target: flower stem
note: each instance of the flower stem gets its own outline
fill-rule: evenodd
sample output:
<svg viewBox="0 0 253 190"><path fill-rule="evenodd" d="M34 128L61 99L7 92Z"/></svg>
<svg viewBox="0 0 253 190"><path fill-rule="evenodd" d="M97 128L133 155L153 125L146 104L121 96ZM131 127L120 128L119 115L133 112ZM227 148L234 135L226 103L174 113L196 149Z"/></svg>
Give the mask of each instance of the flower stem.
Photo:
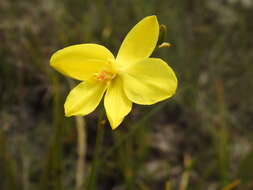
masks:
<svg viewBox="0 0 253 190"><path fill-rule="evenodd" d="M90 190L97 189L96 187L96 183L98 175L99 168L100 162L100 156L102 148L103 138L104 134L104 130L106 122L106 117L104 109L102 107L101 111L98 124L97 130L97 134L96 139L94 152L92 162L89 178L88 176L86 183L86 188L84 189Z"/></svg>
<svg viewBox="0 0 253 190"><path fill-rule="evenodd" d="M78 117L75 117L76 126L77 134L77 150L78 158L76 166L76 172L75 177L76 183L75 181L76 188L74 189L79 190L82 188L82 187L84 183L84 179L86 167L85 168L86 164L85 161L87 149L87 145L86 141L87 137L86 130L86 125L84 117L76 116ZM68 82L70 88L71 90L74 86L75 85L73 81L69 79Z"/></svg>
<svg viewBox="0 0 253 190"><path fill-rule="evenodd" d="M76 168L76 190L80 190L82 186L84 181L84 177L85 173L84 174L85 168L85 160L87 147L86 140L86 125L85 121L83 117L78 116L76 117L75 118L76 122L77 136L77 148L78 158Z"/></svg>

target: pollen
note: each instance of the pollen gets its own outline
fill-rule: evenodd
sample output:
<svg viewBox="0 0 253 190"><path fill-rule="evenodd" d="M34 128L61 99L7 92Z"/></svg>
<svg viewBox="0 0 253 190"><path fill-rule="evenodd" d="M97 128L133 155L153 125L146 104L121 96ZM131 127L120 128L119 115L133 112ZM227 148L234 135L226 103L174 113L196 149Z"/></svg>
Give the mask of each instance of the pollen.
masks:
<svg viewBox="0 0 253 190"><path fill-rule="evenodd" d="M95 78L97 81L104 82L108 82L114 78L115 76L115 74L111 72L107 71L102 71L100 72L95 74Z"/></svg>

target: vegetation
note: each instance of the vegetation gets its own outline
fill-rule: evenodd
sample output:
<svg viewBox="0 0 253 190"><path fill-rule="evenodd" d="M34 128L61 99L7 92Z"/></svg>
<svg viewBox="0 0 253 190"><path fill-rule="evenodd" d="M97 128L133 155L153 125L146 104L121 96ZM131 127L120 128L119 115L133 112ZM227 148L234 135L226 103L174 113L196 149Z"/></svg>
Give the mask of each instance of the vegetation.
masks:
<svg viewBox="0 0 253 190"><path fill-rule="evenodd" d="M145 190L161 189L170 190L249 190L253 189L253 129L252 125L253 103L253 52L253 26L251 22L253 15L253 3L249 0L184 0L108 0L61 0L32 0L0 0L0 7L0 125L0 190L32 190L36 189L63 190L99 189L128 190L136 189ZM81 117L64 118L63 106L67 93L77 83L57 73L49 65L49 59L53 52L69 45L92 42L105 45L115 54L122 40L131 27L144 16L156 14L160 23L166 25L168 29L167 42L171 43L172 47L159 49L153 54L166 60L176 72L179 82L179 88L174 98L152 106L135 106L131 113L117 130L112 131L104 119L102 105L93 113L85 118Z"/></svg>

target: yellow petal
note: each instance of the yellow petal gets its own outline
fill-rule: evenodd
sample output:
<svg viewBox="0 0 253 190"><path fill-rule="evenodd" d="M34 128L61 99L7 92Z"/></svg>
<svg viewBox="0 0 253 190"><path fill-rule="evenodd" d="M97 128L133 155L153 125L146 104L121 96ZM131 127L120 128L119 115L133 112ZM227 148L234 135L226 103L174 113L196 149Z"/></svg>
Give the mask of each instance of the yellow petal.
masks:
<svg viewBox="0 0 253 190"><path fill-rule="evenodd" d="M65 75L73 78L79 80L87 80L91 78L94 74L102 70L102 69L106 69L111 67L111 61L109 60L114 60L114 56L112 55L110 51L103 46L95 44L81 44L79 45L75 45L67 47L54 53L50 61L50 65L58 71Z"/></svg>
<svg viewBox="0 0 253 190"><path fill-rule="evenodd" d="M158 39L159 33L159 25L156 16L148 16L143 19L131 29L131 30L127 35L124 40L121 46L116 59L118 63L124 64L128 64L134 62L138 61L137 60L149 57L153 51L156 45Z"/></svg>
<svg viewBox="0 0 253 190"><path fill-rule="evenodd" d="M116 129L120 124L123 120L126 115L130 112L132 107L132 103L126 96L124 91L123 90L122 86L122 82L120 78L118 76L117 78L113 80L108 88L105 96L104 103L105 108L108 119L112 128L112 129Z"/></svg>
<svg viewBox="0 0 253 190"><path fill-rule="evenodd" d="M93 83L86 82L82 82L79 84L73 89L71 91L67 97L66 101L64 105L65 111L65 115L68 117L74 115L81 115L83 116L88 114L95 110L101 100L106 89L106 84L101 82Z"/></svg>
<svg viewBox="0 0 253 190"><path fill-rule="evenodd" d="M127 68L122 76L123 80L124 90L128 98L135 103L139 104L148 105L153 104L168 98L172 96L175 92L177 87L177 79L174 72L167 64L167 63L160 59L154 58L146 58L131 65Z"/></svg>

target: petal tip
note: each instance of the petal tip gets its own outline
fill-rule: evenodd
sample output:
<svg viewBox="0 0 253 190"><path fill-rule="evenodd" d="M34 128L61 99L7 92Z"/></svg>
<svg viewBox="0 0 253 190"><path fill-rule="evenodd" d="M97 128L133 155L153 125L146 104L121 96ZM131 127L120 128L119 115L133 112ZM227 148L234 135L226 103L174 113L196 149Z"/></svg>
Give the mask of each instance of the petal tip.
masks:
<svg viewBox="0 0 253 190"><path fill-rule="evenodd" d="M70 117L74 114L71 114L69 111L68 113L65 109L65 117Z"/></svg>
<svg viewBox="0 0 253 190"><path fill-rule="evenodd" d="M119 126L121 122L115 122L112 120L113 119L109 117L107 113L108 120L113 131L114 130L117 128L119 127L117 126Z"/></svg>
<svg viewBox="0 0 253 190"><path fill-rule="evenodd" d="M157 16L155 15L149 15L151 16L147 16L153 19L157 19Z"/></svg>
<svg viewBox="0 0 253 190"><path fill-rule="evenodd" d="M69 117L73 116L73 114L67 105L65 101L64 108L65 117Z"/></svg>
<svg viewBox="0 0 253 190"><path fill-rule="evenodd" d="M118 127L119 126L115 126L111 125L112 130L116 130Z"/></svg>
<svg viewBox="0 0 253 190"><path fill-rule="evenodd" d="M53 67L54 69L55 65L56 62L55 61L56 54L55 52L51 57L49 62L51 67Z"/></svg>
<svg viewBox="0 0 253 190"><path fill-rule="evenodd" d="M110 116L109 117L107 113L107 117L109 122L112 129L113 130L114 130L119 127L122 122L124 118L123 118L119 120L113 120Z"/></svg>
<svg viewBox="0 0 253 190"><path fill-rule="evenodd" d="M65 117L71 117L73 115L67 114L65 114Z"/></svg>
<svg viewBox="0 0 253 190"><path fill-rule="evenodd" d="M149 19L149 20L154 22L157 23L158 23L158 20L156 15L150 15L152 16L148 16L144 19Z"/></svg>

